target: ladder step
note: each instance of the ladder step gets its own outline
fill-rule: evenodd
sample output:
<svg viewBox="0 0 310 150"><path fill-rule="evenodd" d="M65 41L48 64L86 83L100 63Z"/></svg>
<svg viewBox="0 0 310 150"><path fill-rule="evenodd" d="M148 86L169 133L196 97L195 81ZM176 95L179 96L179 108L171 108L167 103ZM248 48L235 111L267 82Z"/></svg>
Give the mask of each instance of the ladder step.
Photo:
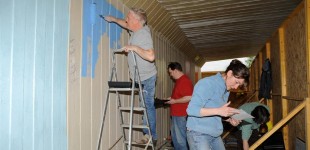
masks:
<svg viewBox="0 0 310 150"><path fill-rule="evenodd" d="M136 111L143 111L146 109L142 107L133 107L133 110ZM125 110L130 111L131 107L121 107L118 109L123 110Z"/></svg>
<svg viewBox="0 0 310 150"><path fill-rule="evenodd" d="M130 143L133 145L142 145L146 146L147 144L140 144L133 141ZM152 142L151 141L148 145L149 146L153 146ZM125 140L127 141L124 141L124 143L129 144L129 141Z"/></svg>
<svg viewBox="0 0 310 150"><path fill-rule="evenodd" d="M130 91L133 89L131 88L109 88L109 91ZM139 91L139 89L138 88L134 88L134 91Z"/></svg>
<svg viewBox="0 0 310 150"><path fill-rule="evenodd" d="M135 129L144 129L149 127L146 125L132 125L132 128ZM129 124L125 124L121 125L121 127L125 128L129 128Z"/></svg>
<svg viewBox="0 0 310 150"><path fill-rule="evenodd" d="M108 81L108 86L111 88L132 88L132 82L128 82L118 81ZM135 88L138 88L139 86L136 82L135 84Z"/></svg>

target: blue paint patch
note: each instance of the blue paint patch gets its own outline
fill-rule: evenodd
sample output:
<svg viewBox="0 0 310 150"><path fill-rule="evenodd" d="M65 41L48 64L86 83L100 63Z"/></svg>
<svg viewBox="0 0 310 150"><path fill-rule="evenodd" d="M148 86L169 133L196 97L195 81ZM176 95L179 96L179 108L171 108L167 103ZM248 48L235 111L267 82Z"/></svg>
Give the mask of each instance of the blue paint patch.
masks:
<svg viewBox="0 0 310 150"><path fill-rule="evenodd" d="M90 77L94 78L95 74L95 67L98 61L98 48L102 34L107 34L110 40L110 48L120 48L121 46L119 41L121 36L122 29L117 25L113 23L109 24L109 23L102 19L99 15L107 16L108 15L114 16L118 18L122 18L124 17L123 13L119 11L112 5L102 0L83 0L83 36L82 43L83 41L82 52L82 77ZM110 29L109 31L108 28L110 24Z"/></svg>

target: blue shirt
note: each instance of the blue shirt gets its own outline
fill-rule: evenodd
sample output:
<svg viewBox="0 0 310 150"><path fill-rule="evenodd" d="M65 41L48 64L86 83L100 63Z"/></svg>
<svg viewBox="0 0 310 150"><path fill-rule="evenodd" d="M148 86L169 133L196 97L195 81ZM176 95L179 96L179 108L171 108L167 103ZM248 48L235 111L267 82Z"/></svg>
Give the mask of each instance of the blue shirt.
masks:
<svg viewBox="0 0 310 150"><path fill-rule="evenodd" d="M223 127L222 120L221 116L208 116L204 117L200 115L201 108L218 108L222 106L228 102L229 91L227 91L225 81L220 73L217 73L216 75L204 78L198 81L194 88L192 98L187 109L188 117L187 124L187 128L194 131L204 133L214 137L217 137L221 135L223 131Z"/></svg>

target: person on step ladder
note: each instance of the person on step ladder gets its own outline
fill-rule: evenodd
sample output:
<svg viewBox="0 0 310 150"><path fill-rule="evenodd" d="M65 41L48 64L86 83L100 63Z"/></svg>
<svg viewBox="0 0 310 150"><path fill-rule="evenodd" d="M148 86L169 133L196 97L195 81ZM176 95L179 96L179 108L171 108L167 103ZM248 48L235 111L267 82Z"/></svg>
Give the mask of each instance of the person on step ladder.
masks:
<svg viewBox="0 0 310 150"><path fill-rule="evenodd" d="M155 60L155 52L153 46L153 41L151 35L150 28L146 25L147 19L146 13L143 9L131 8L128 13L125 20L123 19L116 18L112 16L105 16L104 19L109 22L113 22L130 31L130 37L128 45L127 45L122 48L125 52L133 51L136 53L128 53L128 61L131 78L135 71L133 56L132 58L132 54L136 55L137 63L139 70L140 79L143 87L143 93L149 122L150 126L151 134L149 133L147 129L143 129L144 135L141 139L135 140L139 144L146 144L149 140L152 134L154 145L157 139L156 128L156 112L154 104L155 86L156 80L156 76L157 72L154 60ZM146 125L146 118L144 115L143 120L143 124ZM135 79L139 79L136 76Z"/></svg>

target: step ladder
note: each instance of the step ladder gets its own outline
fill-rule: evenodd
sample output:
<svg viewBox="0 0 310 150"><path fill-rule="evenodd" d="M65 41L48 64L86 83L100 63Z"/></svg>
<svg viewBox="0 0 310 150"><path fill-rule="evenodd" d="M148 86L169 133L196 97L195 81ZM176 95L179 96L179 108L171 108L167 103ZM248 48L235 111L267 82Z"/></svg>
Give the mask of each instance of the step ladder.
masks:
<svg viewBox="0 0 310 150"><path fill-rule="evenodd" d="M116 93L117 103L120 116L120 122L121 122L120 126L122 129L124 147L128 150L132 150L132 145L137 145L144 146L144 149L151 147L152 150L156 150L153 148L155 147L152 140L152 136L148 119L147 110L146 110L142 87L138 70L136 59L135 52L129 51L132 55L134 62L134 73L132 73L131 82L119 82L117 79L116 64L115 59L115 55L120 53L124 50L120 49L115 49L117 50L113 50L112 59L112 68L110 76L110 80L108 82L108 86L109 86L105 103L99 137L98 140L97 150L100 150L102 135L106 113L107 108L110 97L110 93ZM132 141L132 135L133 129L147 129L150 137L149 141L145 144L139 144ZM147 125L133 125L133 115L137 112L142 112L146 120ZM130 106L122 106L120 95L125 95L130 96ZM134 100L137 93L139 95L140 103L139 107L134 107ZM127 113L129 112L129 123L124 123L123 113ZM127 138L125 132L127 128L129 132ZM130 95L127 93L130 92Z"/></svg>

